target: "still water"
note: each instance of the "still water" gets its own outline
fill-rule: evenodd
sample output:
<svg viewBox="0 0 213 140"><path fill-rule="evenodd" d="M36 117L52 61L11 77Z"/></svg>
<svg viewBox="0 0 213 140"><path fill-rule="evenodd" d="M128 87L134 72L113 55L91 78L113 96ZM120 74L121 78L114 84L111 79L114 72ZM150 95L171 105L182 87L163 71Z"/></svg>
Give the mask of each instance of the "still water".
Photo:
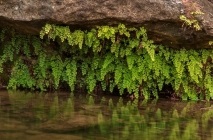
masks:
<svg viewBox="0 0 213 140"><path fill-rule="evenodd" d="M36 93L14 92L0 91L0 140L81 140L157 140L180 140L213 140L213 109L212 102L207 102L203 101L197 102L188 102L161 100L140 101L125 101L124 99L116 97L104 97L84 95L75 95L67 93Z"/></svg>

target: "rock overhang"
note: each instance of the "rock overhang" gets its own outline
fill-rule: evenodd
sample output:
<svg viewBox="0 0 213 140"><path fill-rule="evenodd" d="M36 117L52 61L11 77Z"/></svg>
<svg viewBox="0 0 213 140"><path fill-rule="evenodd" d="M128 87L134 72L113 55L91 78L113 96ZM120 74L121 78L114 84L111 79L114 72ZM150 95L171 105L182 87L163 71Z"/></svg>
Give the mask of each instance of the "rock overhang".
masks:
<svg viewBox="0 0 213 140"><path fill-rule="evenodd" d="M0 26L4 27L8 26L26 34L31 34L38 35L42 27L47 23L70 26L72 28L90 29L98 25L115 25L121 23L131 26L137 27L144 26L147 30L150 38L154 40L157 43L176 48L184 47L193 48L210 48L208 42L213 39L213 3L208 0L142 0L144 1L136 0L89 0L85 1L81 0L48 0L44 1L40 0L8 0L6 1L0 0ZM202 15L197 15L193 17L198 21L202 29L199 32L192 28L190 28L181 21L179 17L182 15L186 15L190 12L194 12L198 9L205 13ZM191 8L195 4L195 8Z"/></svg>

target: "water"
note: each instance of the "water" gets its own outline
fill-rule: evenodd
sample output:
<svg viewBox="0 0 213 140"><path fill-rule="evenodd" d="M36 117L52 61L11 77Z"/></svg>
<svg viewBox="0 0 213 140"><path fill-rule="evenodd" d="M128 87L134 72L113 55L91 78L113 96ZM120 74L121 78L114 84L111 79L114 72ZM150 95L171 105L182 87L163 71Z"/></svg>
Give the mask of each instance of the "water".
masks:
<svg viewBox="0 0 213 140"><path fill-rule="evenodd" d="M36 140L40 139L63 140L115 140L119 139L126 140L156 140L154 139L163 140L173 140L177 139L190 140L213 140L213 109L212 102L207 102L203 101L197 102L191 102L169 101L164 100L140 101L142 102L134 101L132 102L123 100L122 98L113 97L103 97L84 95L74 95L66 93L36 93L10 92L2 91L0 94L0 140Z"/></svg>

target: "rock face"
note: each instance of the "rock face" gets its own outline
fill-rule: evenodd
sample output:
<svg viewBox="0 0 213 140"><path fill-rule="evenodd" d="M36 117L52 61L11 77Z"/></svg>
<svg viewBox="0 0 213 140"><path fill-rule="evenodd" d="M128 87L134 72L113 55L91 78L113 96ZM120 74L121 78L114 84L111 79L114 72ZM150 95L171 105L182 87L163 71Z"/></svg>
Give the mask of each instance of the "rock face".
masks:
<svg viewBox="0 0 213 140"><path fill-rule="evenodd" d="M209 40L213 40L213 4L212 0L0 0L0 27L11 26L25 33L38 34L42 26L46 23L52 23L64 25L69 25L74 28L89 28L98 25L114 25L120 23L124 23L127 25L136 26L145 26L147 29L150 36L155 42L165 44L171 47L188 47L199 48L210 47L208 44ZM199 24L203 30L197 31L193 28L188 27L188 25L183 25L183 21L180 20L180 15L184 15L192 20L198 20ZM201 15L197 14L193 15L189 13L196 12L199 11L205 13Z"/></svg>

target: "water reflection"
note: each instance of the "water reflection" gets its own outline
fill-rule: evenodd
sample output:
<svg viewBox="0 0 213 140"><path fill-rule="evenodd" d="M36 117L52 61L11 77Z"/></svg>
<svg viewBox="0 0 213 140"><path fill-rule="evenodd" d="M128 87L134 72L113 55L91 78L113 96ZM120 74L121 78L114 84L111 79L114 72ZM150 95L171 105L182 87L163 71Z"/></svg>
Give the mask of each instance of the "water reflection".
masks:
<svg viewBox="0 0 213 140"><path fill-rule="evenodd" d="M82 94L78 96L72 94L62 93L47 93L43 94L35 93L13 92L0 92L0 140L19 139L44 139L48 138L55 139L111 139L122 139L127 140L132 139L167 139L169 140L182 139L186 140L213 139L213 107L211 106L212 102L180 102L156 100L139 102L137 101L132 102L124 100L121 98L116 98L91 96Z"/></svg>

